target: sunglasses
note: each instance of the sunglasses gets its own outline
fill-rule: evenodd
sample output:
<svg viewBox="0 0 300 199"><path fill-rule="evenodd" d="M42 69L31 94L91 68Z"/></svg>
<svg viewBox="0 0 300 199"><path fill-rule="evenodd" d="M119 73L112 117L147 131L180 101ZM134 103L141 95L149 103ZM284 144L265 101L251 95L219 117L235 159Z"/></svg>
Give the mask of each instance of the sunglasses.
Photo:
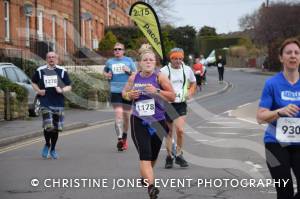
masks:
<svg viewBox="0 0 300 199"><path fill-rule="evenodd" d="M114 51L120 51L124 49L121 48L114 48Z"/></svg>

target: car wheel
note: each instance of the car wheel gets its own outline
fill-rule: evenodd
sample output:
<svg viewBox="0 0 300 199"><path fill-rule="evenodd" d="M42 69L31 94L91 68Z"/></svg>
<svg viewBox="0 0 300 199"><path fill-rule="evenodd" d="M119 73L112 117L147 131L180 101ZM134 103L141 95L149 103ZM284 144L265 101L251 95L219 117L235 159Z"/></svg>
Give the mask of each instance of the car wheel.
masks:
<svg viewBox="0 0 300 199"><path fill-rule="evenodd" d="M33 109L29 110L29 115L34 117L38 117L40 114L41 109L40 111L41 108L40 105L40 101L37 97L34 102Z"/></svg>

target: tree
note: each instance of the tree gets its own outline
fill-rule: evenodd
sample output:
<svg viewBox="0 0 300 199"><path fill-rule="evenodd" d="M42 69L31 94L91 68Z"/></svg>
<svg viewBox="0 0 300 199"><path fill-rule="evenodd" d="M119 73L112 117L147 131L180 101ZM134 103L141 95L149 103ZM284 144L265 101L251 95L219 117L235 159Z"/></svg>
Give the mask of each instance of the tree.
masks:
<svg viewBox="0 0 300 199"><path fill-rule="evenodd" d="M244 29L253 29L254 38L253 38L255 42L261 45L264 45L268 47L268 54L271 70L280 70L281 65L278 59L278 49L281 42L285 39L289 37L299 37L300 33L300 11L300 3L282 2L277 3L271 3L268 7L263 4L259 9L252 14L244 16L240 20L240 27Z"/></svg>
<svg viewBox="0 0 300 199"><path fill-rule="evenodd" d="M203 26L199 31L198 35L201 36L217 36L216 29L212 27L207 26Z"/></svg>
<svg viewBox="0 0 300 199"><path fill-rule="evenodd" d="M188 56L190 54L194 54L195 52L196 33L196 31L194 27L192 26L182 26L184 27L179 27L172 30L171 29L170 35L170 39L176 42L176 46L182 48L184 51L186 56Z"/></svg>
<svg viewBox="0 0 300 199"><path fill-rule="evenodd" d="M172 7L174 3L174 1L172 0L145 0L145 2L152 6L158 16L159 20L161 24L168 24L172 23L172 20L169 19L171 19L175 20L175 18L172 13L173 12Z"/></svg>
<svg viewBox="0 0 300 199"><path fill-rule="evenodd" d="M117 41L117 39L115 35L110 31L108 31L105 35L104 37L99 44L99 48L100 52L102 50L112 50L114 46L114 45Z"/></svg>

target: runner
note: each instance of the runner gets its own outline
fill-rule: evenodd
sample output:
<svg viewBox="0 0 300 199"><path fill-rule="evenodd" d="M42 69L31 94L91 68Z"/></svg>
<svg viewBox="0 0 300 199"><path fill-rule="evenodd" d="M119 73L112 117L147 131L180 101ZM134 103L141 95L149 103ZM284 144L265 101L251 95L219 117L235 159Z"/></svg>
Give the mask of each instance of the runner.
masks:
<svg viewBox="0 0 300 199"><path fill-rule="evenodd" d="M143 44L140 50L140 63L141 71L130 77L122 93L124 98L128 100L133 100L133 112L131 118L131 132L133 141L139 154L140 162L140 173L146 184L148 184L148 193L151 199L157 198L159 192L158 188L153 186L154 180L154 173L153 168L157 159L161 146L163 138L167 135L168 129L165 118L164 100L170 101L174 101L175 95L169 80L166 76L155 70L156 58L154 53L149 45Z"/></svg>
<svg viewBox="0 0 300 199"><path fill-rule="evenodd" d="M187 110L187 105L186 100L191 98L194 94L196 90L196 79L193 72L190 67L183 64L184 53L182 49L178 48L175 48L170 51L170 59L171 63L165 66L161 70L161 72L169 77L173 88L176 93L176 98L174 102L169 105L167 117L168 124L169 130L169 135L166 140L166 144L167 154L165 168L169 169L173 167L173 163L174 157L172 154L172 142L173 126L175 126L176 136L177 134L176 145L176 150L175 163L180 165L182 167L187 167L189 166L187 162L183 157L183 153L182 150L183 146L184 130L184 126L186 118Z"/></svg>
<svg viewBox="0 0 300 199"><path fill-rule="evenodd" d="M264 138L266 153L266 160L271 175L274 180L282 180L289 181L285 187L276 184L277 198L280 199L296 199L300 198L300 128L299 130L300 122L300 97L299 93L300 89L299 73L298 72L300 61L300 42L296 39L286 39L283 43L280 49L279 53L280 60L283 66L283 71L266 80L260 101L257 113L257 120L259 124L268 123ZM297 183L297 192L294 196L293 178L292 180L291 170L293 170Z"/></svg>
<svg viewBox="0 0 300 199"><path fill-rule="evenodd" d="M128 57L124 56L125 49L123 43L116 43L114 46L114 58L109 59L106 63L104 70L104 75L109 79L110 83L110 88L111 94L110 98L115 114L115 130L118 138L117 147L118 151L123 151L128 149L127 133L129 126L129 118L131 107L131 102L123 99L122 96L122 90L128 79L131 74L136 71L136 67L132 59Z"/></svg>
<svg viewBox="0 0 300 199"><path fill-rule="evenodd" d="M201 63L199 58L196 58L195 60L195 64L193 66L193 71L195 75L198 89L200 91L202 90L202 86L201 88L203 78L204 76L204 65ZM204 84L204 81L203 82Z"/></svg>
<svg viewBox="0 0 300 199"><path fill-rule="evenodd" d="M221 84L223 83L224 73L224 67L226 64L225 60L223 59L222 55L219 55L217 60L216 63L218 71L219 77L219 83Z"/></svg>
<svg viewBox="0 0 300 199"><path fill-rule="evenodd" d="M42 66L37 69L32 79L32 84L33 88L37 93L40 101L43 121L43 125L45 141L45 145L42 151L42 157L47 159L50 150L50 155L53 159L57 159L58 155L55 149L58 138L59 132L63 130L64 116L64 93L71 91L71 82L68 75L67 71L62 67L57 65L58 57L55 52L48 52L46 57L47 65Z"/></svg>

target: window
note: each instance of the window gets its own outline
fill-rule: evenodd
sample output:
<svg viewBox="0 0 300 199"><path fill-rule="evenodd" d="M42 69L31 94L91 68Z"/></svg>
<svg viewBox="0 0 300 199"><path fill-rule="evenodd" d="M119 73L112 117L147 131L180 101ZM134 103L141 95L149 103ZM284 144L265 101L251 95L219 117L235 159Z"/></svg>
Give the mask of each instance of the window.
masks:
<svg viewBox="0 0 300 199"><path fill-rule="evenodd" d="M86 20L82 19L82 45L85 46L85 21Z"/></svg>
<svg viewBox="0 0 300 199"><path fill-rule="evenodd" d="M91 20L88 21L89 28L88 26L89 30L89 37L90 43L90 47L92 47L92 33Z"/></svg>
<svg viewBox="0 0 300 199"><path fill-rule="evenodd" d="M18 79L16 74L13 68L11 67L7 67L9 68L4 68L5 73L7 78L13 82L18 82Z"/></svg>
<svg viewBox="0 0 300 199"><path fill-rule="evenodd" d="M64 38L64 52L67 53L67 19L65 19L63 20L63 24Z"/></svg>
<svg viewBox="0 0 300 199"><path fill-rule="evenodd" d="M9 5L9 1L4 1L4 22L5 28L4 26L5 32L5 41L10 41L10 19L9 14L10 16L9 10L10 12Z"/></svg>
<svg viewBox="0 0 300 199"><path fill-rule="evenodd" d="M30 16L25 16L26 18L25 17L26 22L25 27L25 46L28 47L30 46Z"/></svg>
<svg viewBox="0 0 300 199"><path fill-rule="evenodd" d="M28 83L29 82L29 78L25 75L23 71L18 68L14 68L15 71L19 80L18 82L23 83Z"/></svg>
<svg viewBox="0 0 300 199"><path fill-rule="evenodd" d="M38 40L43 40L43 13L40 9L37 13L38 13L37 18L38 16L38 27L37 32L38 36Z"/></svg>
<svg viewBox="0 0 300 199"><path fill-rule="evenodd" d="M56 16L54 15L52 15L52 37L53 49L55 52L56 48Z"/></svg>

